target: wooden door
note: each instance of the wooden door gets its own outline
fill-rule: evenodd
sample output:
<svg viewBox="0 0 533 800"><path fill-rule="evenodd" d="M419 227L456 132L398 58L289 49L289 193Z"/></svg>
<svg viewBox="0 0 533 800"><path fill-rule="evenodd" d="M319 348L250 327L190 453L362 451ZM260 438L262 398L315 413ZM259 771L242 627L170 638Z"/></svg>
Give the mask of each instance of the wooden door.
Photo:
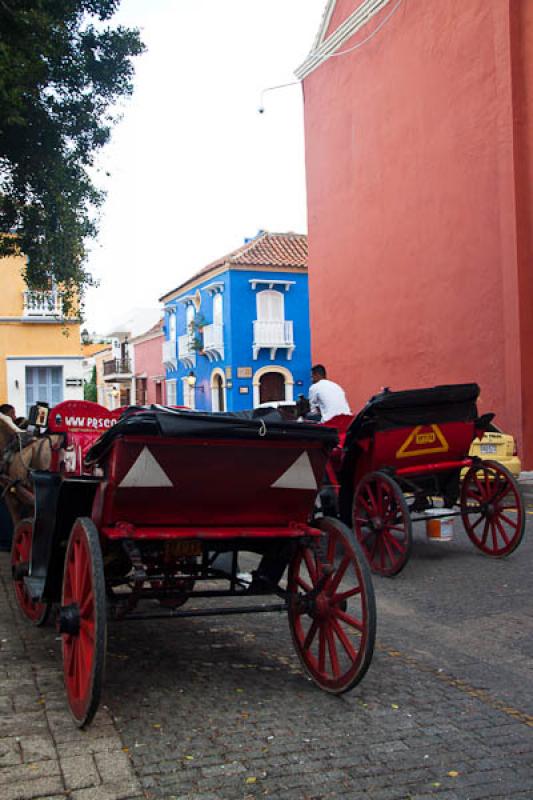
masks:
<svg viewBox="0 0 533 800"><path fill-rule="evenodd" d="M285 399L285 383L284 376L277 372L267 372L260 377L260 395L259 399L261 403L276 401Z"/></svg>

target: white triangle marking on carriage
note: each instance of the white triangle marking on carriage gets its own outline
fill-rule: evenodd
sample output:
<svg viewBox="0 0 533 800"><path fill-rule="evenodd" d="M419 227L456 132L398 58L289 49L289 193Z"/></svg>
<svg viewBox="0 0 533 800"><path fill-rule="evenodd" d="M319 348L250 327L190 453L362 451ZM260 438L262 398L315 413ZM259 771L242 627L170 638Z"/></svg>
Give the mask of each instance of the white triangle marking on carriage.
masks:
<svg viewBox="0 0 533 800"><path fill-rule="evenodd" d="M172 487L173 484L146 445L119 485L119 488L145 488Z"/></svg>
<svg viewBox="0 0 533 800"><path fill-rule="evenodd" d="M271 488L297 489L306 490L317 490L318 486L316 480L307 451L304 451L294 462L271 486Z"/></svg>

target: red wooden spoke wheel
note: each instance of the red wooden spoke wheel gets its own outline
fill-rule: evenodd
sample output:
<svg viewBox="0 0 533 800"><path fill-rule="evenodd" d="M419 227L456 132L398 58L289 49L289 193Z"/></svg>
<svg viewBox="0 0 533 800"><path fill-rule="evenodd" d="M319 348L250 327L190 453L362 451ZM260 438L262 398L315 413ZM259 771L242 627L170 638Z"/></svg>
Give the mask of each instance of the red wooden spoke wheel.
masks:
<svg viewBox="0 0 533 800"><path fill-rule="evenodd" d="M386 576L396 575L403 569L410 555L412 547L412 524L408 508L402 492L397 483L385 473L373 472L363 478L356 488L353 503L352 515L354 532L361 545L373 572Z"/></svg>
<svg viewBox="0 0 533 800"><path fill-rule="evenodd" d="M345 525L336 519L324 517L313 524L324 532L324 537L309 544L300 544L289 566L288 581L289 601L289 623L294 644L303 667L319 687L334 694L340 694L349 690L361 680L369 666L373 654L376 624L375 598L370 573L358 543L350 540L351 532Z"/></svg>
<svg viewBox="0 0 533 800"><path fill-rule="evenodd" d="M525 524L525 511L522 496L516 481L506 468L497 462L488 460L479 465L474 465L470 467L463 480L461 492L461 513L465 529L472 543L486 555L493 557L505 557L516 549L524 536Z"/></svg>
<svg viewBox="0 0 533 800"><path fill-rule="evenodd" d="M104 570L98 532L92 521L87 518L78 518L72 529L66 551L59 625L62 638L64 680L70 710L79 728L87 725L92 719L98 707L104 675L106 643L106 610Z"/></svg>
<svg viewBox="0 0 533 800"><path fill-rule="evenodd" d="M11 563L13 582L16 599L20 609L26 618L34 625L41 626L46 622L50 607L50 603L35 602L31 597L24 583L24 577L28 575L32 547L33 527L32 519L24 519L19 522L14 530L11 552Z"/></svg>

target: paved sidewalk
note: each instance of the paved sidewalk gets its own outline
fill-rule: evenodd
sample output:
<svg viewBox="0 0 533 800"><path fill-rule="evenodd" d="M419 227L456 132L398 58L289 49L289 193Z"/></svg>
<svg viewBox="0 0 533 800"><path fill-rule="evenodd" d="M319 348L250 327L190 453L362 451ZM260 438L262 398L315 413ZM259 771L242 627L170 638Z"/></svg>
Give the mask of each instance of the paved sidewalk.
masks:
<svg viewBox="0 0 533 800"><path fill-rule="evenodd" d="M26 623L17 609L11 585L8 554L0 553L0 800L57 800L67 797L71 800L117 800L144 797L128 756L107 709L101 708L88 732L81 732L75 727L66 707L62 678L60 642L50 622L45 628L37 629Z"/></svg>

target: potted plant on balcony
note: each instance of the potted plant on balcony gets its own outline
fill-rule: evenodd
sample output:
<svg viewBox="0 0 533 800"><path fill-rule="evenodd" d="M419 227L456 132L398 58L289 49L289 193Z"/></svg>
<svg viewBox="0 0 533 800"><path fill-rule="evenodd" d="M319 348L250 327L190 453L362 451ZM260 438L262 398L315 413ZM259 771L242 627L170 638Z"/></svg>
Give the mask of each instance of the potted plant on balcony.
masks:
<svg viewBox="0 0 533 800"><path fill-rule="evenodd" d="M203 354L203 339L202 332L207 323L207 321L202 314L198 314L189 324L189 332L191 349L199 354Z"/></svg>

